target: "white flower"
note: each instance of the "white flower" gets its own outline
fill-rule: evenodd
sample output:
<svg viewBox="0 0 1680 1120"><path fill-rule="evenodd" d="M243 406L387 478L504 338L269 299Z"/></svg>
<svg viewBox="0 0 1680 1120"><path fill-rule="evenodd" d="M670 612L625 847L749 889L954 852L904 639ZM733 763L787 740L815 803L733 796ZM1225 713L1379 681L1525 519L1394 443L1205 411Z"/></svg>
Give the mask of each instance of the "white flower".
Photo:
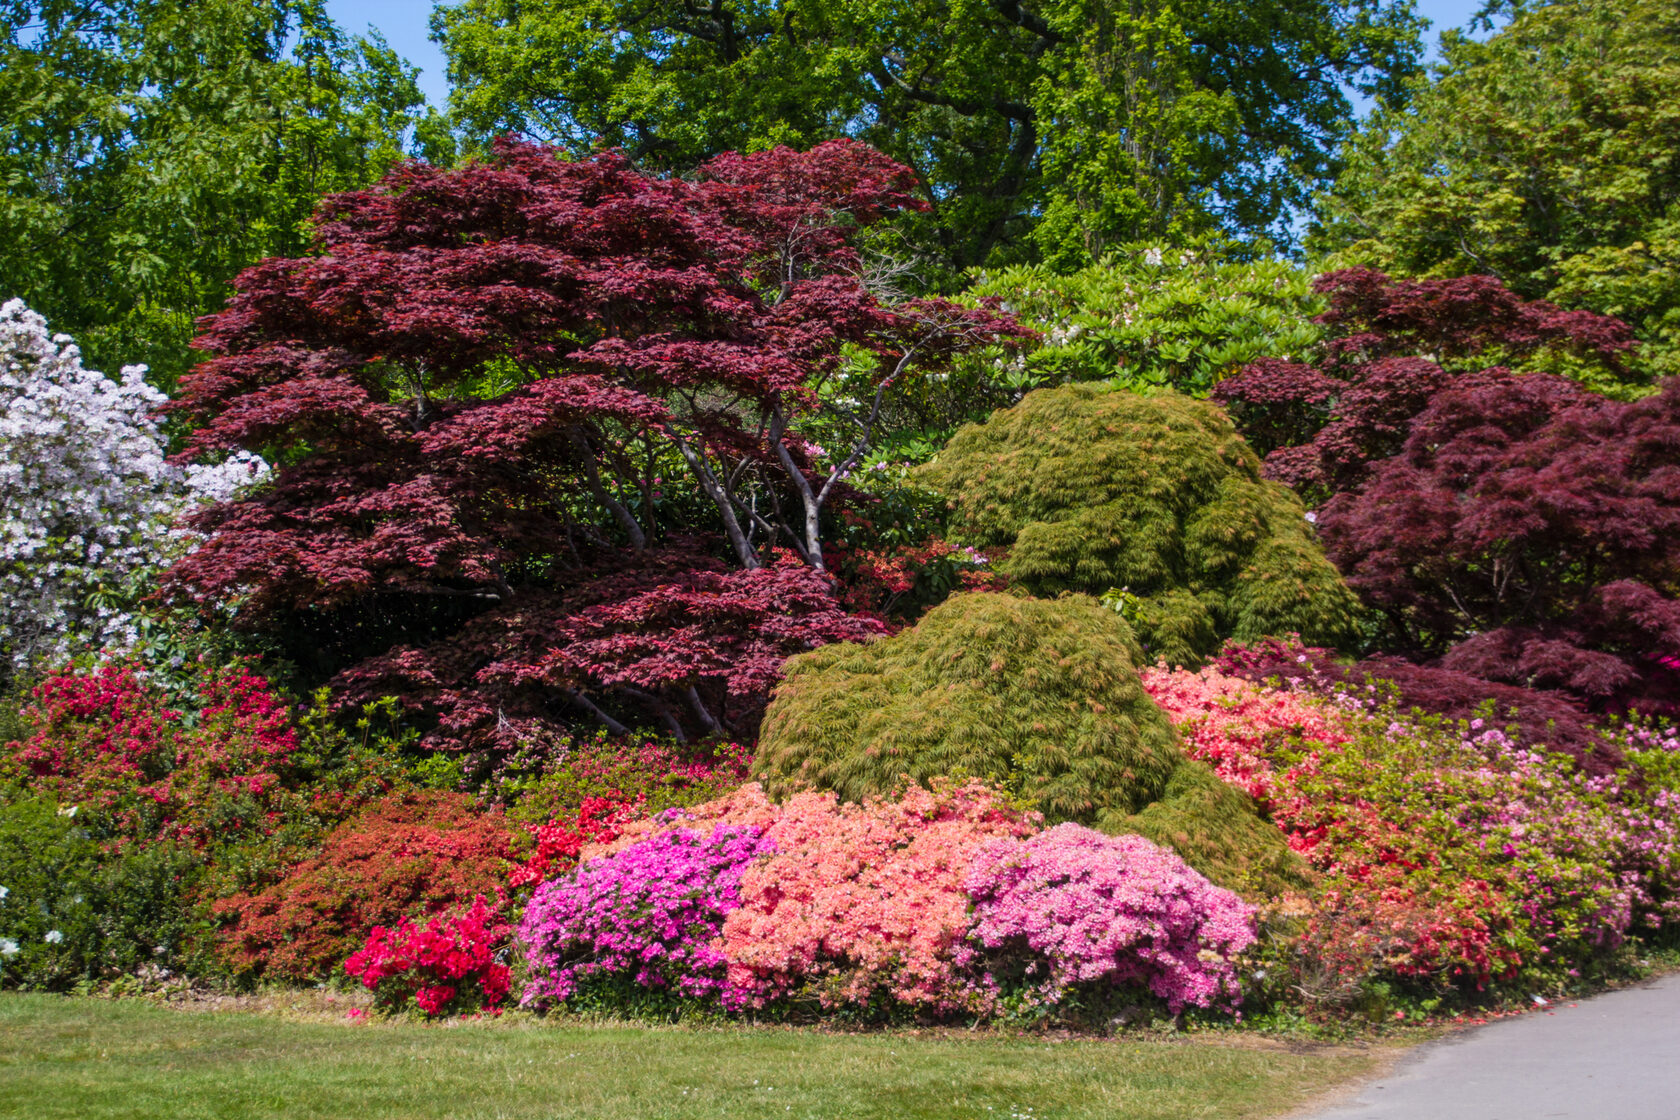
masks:
<svg viewBox="0 0 1680 1120"><path fill-rule="evenodd" d="M1307 511L1304 515L1305 518L1309 523L1316 524L1317 516L1315 511Z"/></svg>
<svg viewBox="0 0 1680 1120"><path fill-rule="evenodd" d="M3 902L10 892L8 888L3 885L0 885L0 902Z"/></svg>
<svg viewBox="0 0 1680 1120"><path fill-rule="evenodd" d="M64 936L60 930L54 929L49 931L45 934L43 939L46 943L55 945L62 943Z"/></svg>
<svg viewBox="0 0 1680 1120"><path fill-rule="evenodd" d="M1150 266L1160 266L1163 262L1163 254L1161 248L1151 247L1145 251L1144 258L1145 263Z"/></svg>
<svg viewBox="0 0 1680 1120"><path fill-rule="evenodd" d="M14 957L19 954L20 948L18 942L9 938L0 938L0 958L8 959Z"/></svg>
<svg viewBox="0 0 1680 1120"><path fill-rule="evenodd" d="M77 814L78 806L71 806L67 808L61 808L57 810L57 815L63 817L72 818Z"/></svg>
<svg viewBox="0 0 1680 1120"><path fill-rule="evenodd" d="M120 649L132 643L135 628L126 606L134 591L146 589L149 574L198 542L195 535L173 531L174 522L196 501L224 501L267 476L269 466L257 456L239 452L224 464L181 471L167 462L166 447L153 415L166 398L144 380L145 366L127 366L116 380L82 365L80 350L64 335L51 335L43 318L14 298L0 306L0 674L45 658L62 659L74 648Z"/></svg>

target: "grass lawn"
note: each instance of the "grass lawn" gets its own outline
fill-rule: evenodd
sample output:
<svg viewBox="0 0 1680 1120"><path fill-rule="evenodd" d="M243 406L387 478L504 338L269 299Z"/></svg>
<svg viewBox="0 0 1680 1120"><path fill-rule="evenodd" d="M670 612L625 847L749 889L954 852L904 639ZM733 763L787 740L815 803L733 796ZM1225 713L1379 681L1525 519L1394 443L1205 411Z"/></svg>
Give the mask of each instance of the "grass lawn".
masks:
<svg viewBox="0 0 1680 1120"><path fill-rule="evenodd" d="M123 1120L266 1117L383 1120L390 1118L585 1118L643 1120L670 1118L1023 1119L1253 1117L1276 1115L1336 1083L1372 1071L1383 1056L1354 1050L1203 1039L1042 1041L981 1035L831 1034L773 1028L648 1028L537 1023L463 1024L445 1027L380 1023L357 1025L269 1013L173 1010L146 1002L9 994L0 997L0 1116Z"/></svg>

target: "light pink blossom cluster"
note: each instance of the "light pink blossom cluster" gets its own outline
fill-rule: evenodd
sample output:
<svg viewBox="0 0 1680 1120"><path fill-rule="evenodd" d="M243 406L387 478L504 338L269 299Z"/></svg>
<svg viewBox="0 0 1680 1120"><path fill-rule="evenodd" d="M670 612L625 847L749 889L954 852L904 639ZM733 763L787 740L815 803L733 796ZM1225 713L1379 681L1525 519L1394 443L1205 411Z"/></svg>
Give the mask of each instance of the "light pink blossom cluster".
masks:
<svg viewBox="0 0 1680 1120"><path fill-rule="evenodd" d="M969 926L969 900L962 886L973 859L991 840L1023 838L1037 829L1036 819L1005 804L997 794L976 783L932 791L913 786L901 799L840 805L832 794L807 793L788 798L764 829L776 852L746 872L741 882L741 906L726 918L722 934L730 988L737 1003L758 1006L807 985L825 1006L868 1003L876 995L936 1011L980 1009L987 997L957 966L957 956Z"/></svg>
<svg viewBox="0 0 1680 1120"><path fill-rule="evenodd" d="M1271 802L1274 792L1274 776L1267 750L1290 738L1332 747L1348 742L1350 737L1336 710L1288 691L1266 688L1210 668L1195 672L1158 666L1142 672L1143 687L1176 725L1189 755L1210 765L1223 780L1244 790L1263 804Z"/></svg>
<svg viewBox="0 0 1680 1120"><path fill-rule="evenodd" d="M1141 984L1165 1000L1174 1015L1188 1005L1208 1007L1220 1002L1234 1005L1239 994L1233 959L1254 941L1254 909L1232 892L1215 886L1171 852L1137 836L1108 836L1071 822L1026 839L999 841L987 847L974 861L964 884L974 905L973 941L996 954L1027 953L1029 975L1041 959L1049 966L1040 994L1054 1003L1075 985L1099 983Z"/></svg>

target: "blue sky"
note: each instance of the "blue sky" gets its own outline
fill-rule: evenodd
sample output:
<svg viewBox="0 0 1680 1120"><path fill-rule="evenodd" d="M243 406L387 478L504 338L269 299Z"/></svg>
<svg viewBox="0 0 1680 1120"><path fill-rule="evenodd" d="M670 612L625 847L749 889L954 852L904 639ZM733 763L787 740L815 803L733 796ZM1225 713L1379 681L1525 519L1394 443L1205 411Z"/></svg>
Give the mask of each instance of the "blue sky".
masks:
<svg viewBox="0 0 1680 1120"><path fill-rule="evenodd" d="M328 0L327 6L334 19L349 32L362 34L370 24L380 30L398 53L421 68L420 85L432 102L440 107L448 100L442 51L428 39L428 18L433 6L432 0ZM1432 44L1440 29L1463 26L1480 6L1480 0L1419 0L1418 10L1435 24L1429 35ZM1237 4L1243 0L1226 0Z"/></svg>

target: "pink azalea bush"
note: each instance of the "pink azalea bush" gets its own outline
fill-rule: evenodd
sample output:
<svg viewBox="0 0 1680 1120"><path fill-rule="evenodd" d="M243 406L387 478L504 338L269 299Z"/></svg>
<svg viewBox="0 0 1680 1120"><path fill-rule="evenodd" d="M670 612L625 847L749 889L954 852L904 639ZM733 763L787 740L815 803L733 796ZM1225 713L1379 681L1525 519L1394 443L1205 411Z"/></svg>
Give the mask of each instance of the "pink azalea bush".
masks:
<svg viewBox="0 0 1680 1120"><path fill-rule="evenodd" d="M805 793L772 807L754 786L734 799L753 817L774 816L762 827L775 852L742 875L741 905L724 920L722 948L728 962L729 996L734 1004L758 1007L792 993L810 994L825 1008L880 999L937 1013L985 1008L987 992L959 967L959 955L970 924L964 882L973 860L991 840L1024 838L1037 828L1037 819L1010 806L998 794L977 783L929 790L914 786L899 798L841 805L832 794Z"/></svg>
<svg viewBox="0 0 1680 1120"><path fill-rule="evenodd" d="M1292 692L1263 688L1239 677L1229 676L1210 668L1195 672L1158 666L1142 671L1144 688L1175 724L1189 755L1210 765L1223 780L1246 791L1263 805L1272 799L1274 774L1267 752L1292 736L1330 746L1347 742L1348 735L1336 711Z"/></svg>
<svg viewBox="0 0 1680 1120"><path fill-rule="evenodd" d="M709 830L672 829L646 837L614 853L587 861L569 874L537 888L516 933L532 976L521 997L522 1004L542 1006L569 999L582 985L599 980L629 980L638 986L694 997L714 995L723 989L726 959L716 943L725 915L739 905L742 872L771 845L756 829L719 824Z"/></svg>
<svg viewBox="0 0 1680 1120"><path fill-rule="evenodd" d="M1028 957L1021 971L1029 977L1044 973L1038 992L1049 1002L1058 1002L1073 986L1097 984L1141 984L1165 1001L1174 1015L1190 1005L1207 1008L1221 1001L1234 1005L1239 992L1233 959L1255 941L1254 909L1232 892L1213 885L1170 851L1137 836L1109 836L1073 823L1064 823L1030 838L995 842L976 855L964 884L974 906L972 940L995 960L1013 955Z"/></svg>
<svg viewBox="0 0 1680 1120"><path fill-rule="evenodd" d="M434 916L422 925L405 917L391 927L375 926L364 946L345 961L345 970L374 992L379 1003L392 1010L402 1009L411 999L427 1017L437 1017L453 1011L469 1012L482 1007L495 1013L510 989L510 967L494 959L495 950L509 932L496 910L480 895L464 913Z"/></svg>

